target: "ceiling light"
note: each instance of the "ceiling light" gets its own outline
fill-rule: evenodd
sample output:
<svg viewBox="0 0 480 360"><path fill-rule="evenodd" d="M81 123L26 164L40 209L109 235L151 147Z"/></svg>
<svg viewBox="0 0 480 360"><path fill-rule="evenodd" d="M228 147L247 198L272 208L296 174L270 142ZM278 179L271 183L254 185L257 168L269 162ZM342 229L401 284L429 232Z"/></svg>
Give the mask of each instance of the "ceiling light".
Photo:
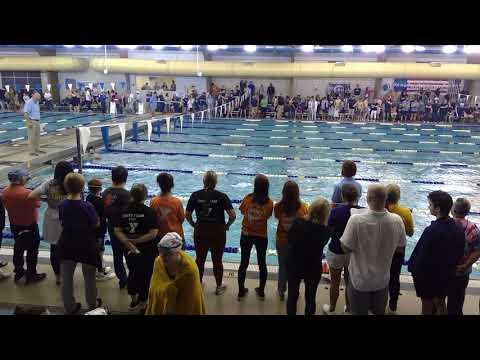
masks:
<svg viewBox="0 0 480 360"><path fill-rule="evenodd" d="M480 54L480 45L465 45L463 49L464 53L469 54Z"/></svg>
<svg viewBox="0 0 480 360"><path fill-rule="evenodd" d="M220 48L219 45L207 45L207 50L212 51L216 51Z"/></svg>
<svg viewBox="0 0 480 360"><path fill-rule="evenodd" d="M423 52L427 49L423 46L415 46L415 51L418 52Z"/></svg>
<svg viewBox="0 0 480 360"><path fill-rule="evenodd" d="M457 46L455 45L444 45L442 49L443 53L447 54L451 54L456 52L457 50Z"/></svg>
<svg viewBox="0 0 480 360"><path fill-rule="evenodd" d="M165 45L151 45L152 49L156 50L160 50L164 49Z"/></svg>
<svg viewBox="0 0 480 360"><path fill-rule="evenodd" d="M244 45L244 51L249 52L247 53L252 53L256 51L256 45Z"/></svg>
<svg viewBox="0 0 480 360"><path fill-rule="evenodd" d="M184 50L188 51L193 49L193 45L182 45L179 47L183 50Z"/></svg>
<svg viewBox="0 0 480 360"><path fill-rule="evenodd" d="M343 45L340 47L342 52L353 52L354 50L353 46L351 45Z"/></svg>
<svg viewBox="0 0 480 360"><path fill-rule="evenodd" d="M317 45L313 47L315 48L313 49L318 50L323 49L323 46L319 46Z"/></svg>
<svg viewBox="0 0 480 360"><path fill-rule="evenodd" d="M272 46L265 46L266 49L273 49L276 47Z"/></svg>
<svg viewBox="0 0 480 360"><path fill-rule="evenodd" d="M378 53L376 54L383 53L385 50L385 45L362 45L361 48L362 52L369 53Z"/></svg>
<svg viewBox="0 0 480 360"><path fill-rule="evenodd" d="M312 45L302 45L301 48L302 52L306 52L309 53L314 51L314 46Z"/></svg>
<svg viewBox="0 0 480 360"><path fill-rule="evenodd" d="M402 52L407 53L411 53L415 51L415 46L411 45L402 45L401 48Z"/></svg>
<svg viewBox="0 0 480 360"><path fill-rule="evenodd" d="M63 45L64 47L69 48L73 48L76 46L74 45Z"/></svg>
<svg viewBox="0 0 480 360"><path fill-rule="evenodd" d="M221 45L218 47L222 50L225 50L229 48L229 46L227 45Z"/></svg>
<svg viewBox="0 0 480 360"><path fill-rule="evenodd" d="M135 45L117 45L115 46L121 49L128 49L132 50L137 48L139 46Z"/></svg>
<svg viewBox="0 0 480 360"><path fill-rule="evenodd" d="M101 45L81 45L82 47L87 48L99 48L103 46Z"/></svg>

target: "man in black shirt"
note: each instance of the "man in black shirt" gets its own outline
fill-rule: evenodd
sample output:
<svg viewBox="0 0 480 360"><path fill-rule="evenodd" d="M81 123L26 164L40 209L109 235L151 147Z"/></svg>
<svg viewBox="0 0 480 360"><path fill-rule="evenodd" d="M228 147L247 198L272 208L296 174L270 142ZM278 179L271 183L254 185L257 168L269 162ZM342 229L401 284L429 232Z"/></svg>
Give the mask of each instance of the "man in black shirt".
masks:
<svg viewBox="0 0 480 360"><path fill-rule="evenodd" d="M217 286L216 291L216 295L222 295L226 289L226 285L222 285L223 275L223 265L222 261L223 253L226 242L226 232L235 220L236 216L229 197L225 194L215 190L217 182L217 177L216 173L212 171L208 171L204 176L204 189L193 193L188 202L185 215L188 222L194 229L194 242L196 253L196 261L200 274L200 279L203 279L204 266L208 252L210 249L213 265L213 270ZM225 224L224 212L227 212L229 219L227 224ZM195 210L196 218L196 222L193 221L192 214Z"/></svg>
<svg viewBox="0 0 480 360"><path fill-rule="evenodd" d="M267 87L268 102L269 104L272 103L273 97L275 94L275 89L272 84L271 82L268 88Z"/></svg>
<svg viewBox="0 0 480 360"><path fill-rule="evenodd" d="M145 310L147 301L150 281L153 271L154 263L158 253L156 237L158 232L158 226L157 217L155 211L143 204L148 194L146 187L142 184L136 184L132 186L130 193L132 201L122 212L118 213L114 221L114 230L116 236L127 250L128 253L126 257L129 270L128 279L128 293L131 297L131 303L129 309L132 311Z"/></svg>
<svg viewBox="0 0 480 360"><path fill-rule="evenodd" d="M88 183L89 194L87 196L86 201L91 203L95 209L100 222L100 226L96 229L96 233L98 256L98 261L96 279L98 281L102 281L111 279L115 276L111 271L110 267L103 267L103 254L105 249L104 244L105 237L107 230L107 224L105 216L105 212L103 200L101 196L102 184L101 180L95 179L91 179Z"/></svg>
<svg viewBox="0 0 480 360"><path fill-rule="evenodd" d="M285 102L284 98L282 94L281 93L277 100L277 106L276 111L277 115L277 119L281 119L283 118L284 106Z"/></svg>
<svg viewBox="0 0 480 360"><path fill-rule="evenodd" d="M359 85L360 84L357 84L355 89L354 90L354 96L356 96L357 97L361 95L361 89Z"/></svg>
<svg viewBox="0 0 480 360"><path fill-rule="evenodd" d="M119 281L119 286L121 289L125 288L127 281L127 275L123 260L125 253L125 248L116 236L115 237L113 223L118 216L128 205L130 201L130 193L124 188L128 177L128 170L122 166L119 166L112 169L112 187L105 190L102 197L103 199L105 211L105 216L107 220L107 227L111 242L114 264L115 273Z"/></svg>

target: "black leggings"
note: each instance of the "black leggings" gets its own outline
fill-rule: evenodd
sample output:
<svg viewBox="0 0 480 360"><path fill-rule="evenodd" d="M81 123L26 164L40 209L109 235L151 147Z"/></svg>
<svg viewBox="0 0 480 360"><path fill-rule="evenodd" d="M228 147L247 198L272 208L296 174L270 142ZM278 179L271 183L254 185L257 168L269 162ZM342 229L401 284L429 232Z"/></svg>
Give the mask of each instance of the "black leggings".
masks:
<svg viewBox="0 0 480 360"><path fill-rule="evenodd" d="M58 246L57 244L51 244L50 247L50 259L51 265L55 275L59 275L60 273L60 260Z"/></svg>
<svg viewBox="0 0 480 360"><path fill-rule="evenodd" d="M128 294L131 295L138 295L140 301L147 301L148 297L150 281L153 273L153 269L155 260L158 255L158 251L156 246L148 246L145 248L140 250L140 254L127 254L126 259L129 270L127 286Z"/></svg>
<svg viewBox="0 0 480 360"><path fill-rule="evenodd" d="M266 252L268 243L268 239L266 238L255 236L249 236L242 234L240 239L241 253L241 263L238 272L238 280L239 290L243 290L246 276L246 271L248 267L252 248L255 244L257 255L257 260L259 268L260 282L260 289L264 291L268 273L266 263Z"/></svg>
<svg viewBox="0 0 480 360"><path fill-rule="evenodd" d="M290 274L288 280L288 286L287 309L287 315L296 315L297 309L297 303L299 295L299 289L302 279L304 280L305 288L305 315L314 315L316 310L316 294L319 282L320 282L321 276L315 276L306 278L302 276L297 276L294 274Z"/></svg>
<svg viewBox="0 0 480 360"><path fill-rule="evenodd" d="M404 253L395 252L393 256L390 270L389 291L389 302L395 311L398 300L400 292L400 278L401 270L404 260Z"/></svg>

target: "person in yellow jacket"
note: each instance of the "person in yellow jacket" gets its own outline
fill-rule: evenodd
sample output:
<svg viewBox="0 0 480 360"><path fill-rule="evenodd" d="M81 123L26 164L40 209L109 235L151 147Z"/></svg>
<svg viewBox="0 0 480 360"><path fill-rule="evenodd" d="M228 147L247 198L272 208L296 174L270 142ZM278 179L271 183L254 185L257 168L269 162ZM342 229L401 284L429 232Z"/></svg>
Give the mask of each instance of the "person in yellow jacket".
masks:
<svg viewBox="0 0 480 360"><path fill-rule="evenodd" d="M396 184L388 184L386 187L387 194L386 207L389 212L399 215L402 219L404 224L406 235L411 237L414 233L414 226L413 217L410 209L399 205L400 195L400 187ZM393 315L396 314L397 308L397 304L400 292L400 276L405 254L401 253L395 252L391 265L389 287L389 304L388 313Z"/></svg>
<svg viewBox="0 0 480 360"><path fill-rule="evenodd" d="M202 315L206 314L204 296L200 280L199 271L195 261L191 258L181 249L183 244L182 239L177 233L169 232L159 242L158 247L160 255L156 258L153 273L150 284L147 308L145 314L148 315Z"/></svg>

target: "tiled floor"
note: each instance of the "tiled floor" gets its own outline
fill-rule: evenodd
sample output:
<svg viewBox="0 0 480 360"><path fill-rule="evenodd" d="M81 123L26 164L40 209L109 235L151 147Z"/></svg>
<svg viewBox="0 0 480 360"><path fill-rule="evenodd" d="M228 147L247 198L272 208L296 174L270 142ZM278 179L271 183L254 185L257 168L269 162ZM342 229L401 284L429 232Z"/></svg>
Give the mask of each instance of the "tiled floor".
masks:
<svg viewBox="0 0 480 360"><path fill-rule="evenodd" d="M285 303L280 301L276 295L276 281L268 280L266 288L266 301L257 300L254 293L254 289L258 283L258 279L248 278L246 284L250 291L249 295L244 301L240 302L236 299L237 289L237 283L236 270L225 271L225 282L229 287L223 296L214 295L215 285L211 270L207 270L207 275L204 279L205 285L205 295L207 314L212 315L285 315ZM47 279L40 283L27 286L22 282L14 284L13 279L5 280L0 282L0 315L11 313L15 304L46 305L52 307L52 312L60 314L62 305L60 288L55 285L55 278L48 264L40 264L37 269L48 274ZM118 282L114 279L104 282L98 282L99 295L109 307L114 314L128 313L129 296L126 291L118 288ZM402 277L402 296L400 297L398 313L402 315L414 315L420 313L420 302L416 297L408 277ZM465 314L478 315L478 282L471 282L472 288L469 292L474 293L467 296L464 308ZM77 300L85 305L83 283L80 267L78 267L75 276L75 291ZM319 286L317 294L317 314L321 313L321 306L328 301L328 283L324 282ZM299 300L298 309L299 314L303 313L304 307L303 295L301 287L301 296ZM342 310L344 305L344 289L342 289L337 309ZM11 269L11 264L7 268Z"/></svg>

